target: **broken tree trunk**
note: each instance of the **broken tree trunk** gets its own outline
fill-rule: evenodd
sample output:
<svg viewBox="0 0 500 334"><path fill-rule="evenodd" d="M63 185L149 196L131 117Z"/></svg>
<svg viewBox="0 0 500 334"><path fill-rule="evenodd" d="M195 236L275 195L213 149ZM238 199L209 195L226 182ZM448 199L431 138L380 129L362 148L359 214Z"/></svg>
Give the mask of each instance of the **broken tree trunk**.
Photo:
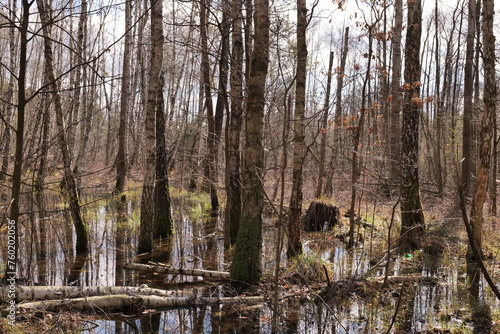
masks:
<svg viewBox="0 0 500 334"><path fill-rule="evenodd" d="M123 294L132 295L153 295L167 297L172 296L173 292L165 290L145 287L115 286L105 286L101 287L97 286L78 287L74 286L16 286L17 300L22 302L27 300L31 301L40 300L59 299L83 297L98 296ZM8 300L9 289L3 286L0 290L0 300Z"/></svg>
<svg viewBox="0 0 500 334"><path fill-rule="evenodd" d="M341 224L340 217L340 212L338 208L334 206L326 204L327 203L312 201L302 219L302 224L305 231L320 231L332 229L333 226Z"/></svg>
<svg viewBox="0 0 500 334"><path fill-rule="evenodd" d="M143 307L156 308L184 307L215 304L234 304L238 303L251 304L265 303L264 296L228 297L197 297L193 296L187 297L167 297L151 295L134 295L118 294L120 295L98 296L58 300L50 300L17 304L19 309L30 310L42 309L47 310L74 310L81 311L118 309L126 307L139 308Z"/></svg>
<svg viewBox="0 0 500 334"><path fill-rule="evenodd" d="M225 280L229 280L230 276L229 272L213 271L210 270L196 269L174 268L168 265L162 264L147 264L129 263L124 266L126 269L142 271L161 273L176 275L201 276L205 278Z"/></svg>

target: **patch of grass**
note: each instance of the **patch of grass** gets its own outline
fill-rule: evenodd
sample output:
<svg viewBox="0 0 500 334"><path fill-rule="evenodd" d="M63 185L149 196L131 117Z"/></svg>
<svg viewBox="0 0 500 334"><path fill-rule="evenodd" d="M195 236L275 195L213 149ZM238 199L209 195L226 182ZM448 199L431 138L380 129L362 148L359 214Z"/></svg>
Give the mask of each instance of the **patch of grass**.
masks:
<svg viewBox="0 0 500 334"><path fill-rule="evenodd" d="M330 262L324 260L316 254L302 254L291 259L285 273L285 278L289 281L296 284L303 284L325 282L333 277L333 274Z"/></svg>

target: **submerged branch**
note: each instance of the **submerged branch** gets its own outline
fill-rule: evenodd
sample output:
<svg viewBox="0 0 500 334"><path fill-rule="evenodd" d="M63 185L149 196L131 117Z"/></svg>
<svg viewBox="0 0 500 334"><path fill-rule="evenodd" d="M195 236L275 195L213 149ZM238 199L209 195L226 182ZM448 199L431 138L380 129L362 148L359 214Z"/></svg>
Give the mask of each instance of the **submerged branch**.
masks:
<svg viewBox="0 0 500 334"><path fill-rule="evenodd" d="M203 276L201 277L214 279L229 280L230 276L229 272L213 271L210 270L196 269L174 268L168 265L162 264L147 264L129 263L124 266L125 270L126 269L142 271L162 273L176 275Z"/></svg>

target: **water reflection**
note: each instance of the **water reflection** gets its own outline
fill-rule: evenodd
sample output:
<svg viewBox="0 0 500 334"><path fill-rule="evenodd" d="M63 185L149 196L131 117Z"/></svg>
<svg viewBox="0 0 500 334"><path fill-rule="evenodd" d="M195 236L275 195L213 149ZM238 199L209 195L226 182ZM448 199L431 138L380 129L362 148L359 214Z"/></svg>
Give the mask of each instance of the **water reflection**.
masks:
<svg viewBox="0 0 500 334"><path fill-rule="evenodd" d="M63 212L46 212L21 223L21 240L23 247L29 251L21 253L20 274L29 281L43 285L64 285L68 284L94 286L138 286L143 283L160 288L171 288L171 283L178 283L176 295L193 294L193 289L183 283L201 281L202 277L180 276L161 276L127 271L122 268L122 264L134 261L137 244L138 205L134 200L121 199L87 206L84 211L89 230L89 253L87 257L75 257L75 236L68 216ZM159 313L145 314L139 318L116 318L92 320L96 327L91 329L91 324L81 324L87 328L83 333L270 333L272 310L266 305L242 313L231 306L212 305L202 307L167 310ZM391 320L397 299L367 299L353 295L338 303L304 301L298 305L283 305L280 316L280 333L385 333ZM173 201L173 217L175 224L175 234L172 242L164 241L151 258L178 267L196 269L227 270L228 265L225 261L222 228L223 221L202 215L203 208L200 203ZM394 326L415 333L439 325L440 321L436 315L440 310L451 314L459 294L459 269L460 259L450 259L444 268L441 264L422 268L422 275L441 278L439 285L430 285L409 283L412 287L405 290L408 310L405 323ZM332 240L320 247L314 242L304 243L304 252L314 254L331 263L333 275L331 282L362 276L370 267L369 258L363 249L346 250L338 240ZM273 270L276 235L275 226L269 217L263 229L263 268L266 273ZM199 295L224 296L224 289L215 283L209 288L198 288ZM390 275L398 275L404 272L405 261L395 256L391 260ZM286 261L283 250L282 263ZM499 302L492 302L497 308Z"/></svg>

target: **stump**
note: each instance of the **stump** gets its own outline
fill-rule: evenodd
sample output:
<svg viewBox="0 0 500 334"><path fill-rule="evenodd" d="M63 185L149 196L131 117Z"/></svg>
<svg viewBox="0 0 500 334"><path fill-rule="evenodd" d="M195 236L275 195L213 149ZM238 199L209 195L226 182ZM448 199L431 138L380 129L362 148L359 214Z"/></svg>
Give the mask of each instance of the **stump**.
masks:
<svg viewBox="0 0 500 334"><path fill-rule="evenodd" d="M340 217L340 211L337 207L320 202L312 202L309 206L302 219L302 226L305 231L316 231L331 230L333 226L341 224Z"/></svg>

